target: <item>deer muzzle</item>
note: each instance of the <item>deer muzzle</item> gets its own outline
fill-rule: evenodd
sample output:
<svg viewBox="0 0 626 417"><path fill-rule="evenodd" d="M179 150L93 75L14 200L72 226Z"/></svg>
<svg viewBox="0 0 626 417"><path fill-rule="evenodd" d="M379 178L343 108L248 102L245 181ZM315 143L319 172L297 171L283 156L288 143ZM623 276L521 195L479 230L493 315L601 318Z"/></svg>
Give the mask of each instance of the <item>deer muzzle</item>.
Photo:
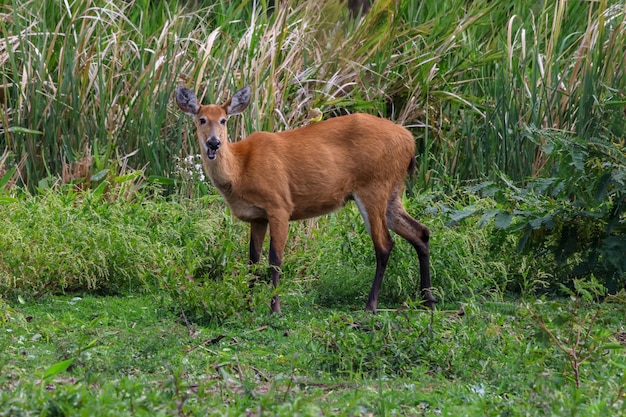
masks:
<svg viewBox="0 0 626 417"><path fill-rule="evenodd" d="M205 143L205 147L208 159L212 160L216 158L216 154L218 149L220 148L221 144L220 140L216 137L212 137Z"/></svg>

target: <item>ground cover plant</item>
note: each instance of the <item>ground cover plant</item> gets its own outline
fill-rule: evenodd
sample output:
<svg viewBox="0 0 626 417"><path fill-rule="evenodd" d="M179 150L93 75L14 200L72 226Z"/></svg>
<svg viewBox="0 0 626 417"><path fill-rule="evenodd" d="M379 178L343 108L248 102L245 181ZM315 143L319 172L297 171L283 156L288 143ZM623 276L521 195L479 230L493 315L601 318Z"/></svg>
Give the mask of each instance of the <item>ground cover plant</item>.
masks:
<svg viewBox="0 0 626 417"><path fill-rule="evenodd" d="M431 313L413 308L387 311L372 315L362 312L313 307L311 298L300 295L284 297L290 311L279 317L268 317L265 305L253 312L244 311L218 326L190 324L165 309L151 296L113 297L71 295L50 297L43 303L24 303L5 310L3 320L0 412L4 415L265 415L514 415L618 415L623 412L625 383L623 346L617 343L614 331L618 328L623 341L623 302L599 304L532 301L525 306L516 301L465 305L464 316L454 310Z"/></svg>
<svg viewBox="0 0 626 417"><path fill-rule="evenodd" d="M619 414L625 405L624 295L608 296L598 280L579 281L566 299L535 295L549 276L544 264L516 251L516 239L503 246L494 226L476 227L480 219L467 218L452 228L440 220L455 215L442 213L443 202L429 195L416 200L439 243L431 245L439 303L434 313L420 307L412 248L399 243L395 256L401 261L389 271L376 316L362 311L374 262L355 206L316 222L293 225L281 292L284 314L270 317L267 302L273 289L261 279L251 291L247 283L266 269L249 271L240 260L246 259L244 226L225 215L223 202L204 198L169 202L138 192L132 201L102 201L98 208L99 222L94 222L92 195L63 187L36 196L22 195L1 206L5 238L13 237L0 256L3 267L0 351L1 375L0 412L4 415L71 415L94 414L139 415L393 415L461 414L508 415ZM71 248L66 235L55 231L72 221L73 236L94 234L93 228L120 214L137 220L107 231L102 244L87 245L72 254L54 248ZM125 274L117 279L90 272L104 258L107 265L124 265ZM59 258L59 263L28 254L45 252L43 245ZM23 222L29 216L46 231L45 236ZM45 277L47 265L55 265L56 280ZM18 265L42 272L40 281ZM517 281L523 297L507 289ZM131 242L140 252L120 250ZM222 218L207 223L206 212ZM85 275L77 274L74 265L81 265ZM485 198L473 205L494 204Z"/></svg>
<svg viewBox="0 0 626 417"><path fill-rule="evenodd" d="M212 1L176 2L77 0L64 2L8 0L0 5L0 415L619 415L625 413L624 255L626 249L624 123L626 5L621 1L406 1L376 0L365 16L354 16L341 1ZM179 84L193 89L205 103L222 101L243 85L252 85L252 104L243 116L228 123L234 141L256 130L283 130L309 123L313 113L325 118L357 111L383 116L407 126L417 139L418 173L407 182L406 209L431 229L432 280L439 303L432 314L420 305L414 249L397 238L376 316L361 312L376 262L358 209L350 203L341 213L291 225L280 291L284 314L270 317L266 305L274 291L267 279L266 258L255 268L247 267L247 227L234 219L202 173L190 125L177 111L171 94Z"/></svg>

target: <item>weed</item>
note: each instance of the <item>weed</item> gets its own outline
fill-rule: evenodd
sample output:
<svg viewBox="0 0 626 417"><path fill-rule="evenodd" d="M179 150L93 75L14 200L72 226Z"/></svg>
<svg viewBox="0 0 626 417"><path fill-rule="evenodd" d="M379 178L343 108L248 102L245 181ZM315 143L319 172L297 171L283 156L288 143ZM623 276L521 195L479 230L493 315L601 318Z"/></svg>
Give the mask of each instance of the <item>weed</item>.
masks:
<svg viewBox="0 0 626 417"><path fill-rule="evenodd" d="M571 368L572 378L577 389L582 388L581 369L583 364L602 363L607 348L615 349L622 347L612 342L613 334L609 331L597 329L597 323L603 310L603 304L598 303L600 299L604 298L604 303L610 303L616 296L605 296L606 289L593 278L589 280L574 280L575 292L565 288L574 302L568 304L565 309L556 306L556 311L551 312L550 319L546 318L545 314L530 304L525 305L532 318L548 336L551 343L565 357ZM583 303L597 303L590 309L582 309Z"/></svg>

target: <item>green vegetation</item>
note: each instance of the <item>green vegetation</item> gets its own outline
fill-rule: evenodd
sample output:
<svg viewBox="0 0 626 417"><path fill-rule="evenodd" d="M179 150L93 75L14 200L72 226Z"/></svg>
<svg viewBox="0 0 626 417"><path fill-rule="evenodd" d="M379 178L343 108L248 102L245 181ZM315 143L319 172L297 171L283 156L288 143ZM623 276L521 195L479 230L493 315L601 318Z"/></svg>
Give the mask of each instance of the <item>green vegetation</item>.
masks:
<svg viewBox="0 0 626 417"><path fill-rule="evenodd" d="M621 415L626 411L625 305L626 267L626 97L626 3L605 1L464 0L418 1L377 0L364 19L351 18L341 1L211 1L7 0L0 2L0 415L303 415ZM420 307L414 249L398 238L388 269L377 315L361 313L376 265L371 245L356 206L316 220L292 224L280 289L284 315L269 317L267 304L274 290L267 279L266 257L257 268L247 267L247 226L234 219L198 168L197 149L190 124L177 110L171 95L178 84L194 89L204 102L218 102L248 83L254 99L245 114L228 122L234 141L255 130L284 130L306 124L308 111L319 107L325 118L359 110L405 124L417 138L418 174L407 183L407 210L431 229L432 277L439 303L433 314Z"/></svg>
<svg viewBox="0 0 626 417"><path fill-rule="evenodd" d="M413 309L383 312L376 315L314 307L308 295L284 295L286 311L282 316L268 316L266 304L255 311L243 311L218 325L197 326L156 304L152 296L111 297L77 296L47 297L44 302L20 304L5 310L0 341L0 415L278 415L282 416L353 415L620 415L624 410L626 384L624 347L617 343L612 329L623 328L624 300L594 304L580 298L575 302L495 302L466 304L463 316L453 311L439 310L433 314Z"/></svg>
<svg viewBox="0 0 626 417"><path fill-rule="evenodd" d="M434 194L413 197L409 205L432 230L433 275L440 303L432 313L418 306L416 260L410 245L397 242L376 316L362 312L375 264L357 208L351 205L339 213L309 223L293 224L282 285L284 315L270 317L267 306L273 290L262 278L251 291L247 285L255 275L266 276L265 267L250 271L245 263L247 249L245 225L229 217L222 202L209 197L168 201L148 189L134 193L131 200L116 198L115 186L102 195L65 186L31 196L21 195L0 205L3 221L0 293L0 415L307 415L457 415L461 414L510 415L610 415L624 412L626 391L623 318L626 313L624 294L606 296L604 286L594 279L576 280L572 290L562 287L569 298L561 299L536 294L553 280L550 261L517 251L514 236L503 241L495 223L479 227L480 217L470 216L450 227L457 213ZM494 200L473 198L471 207L490 207Z"/></svg>
<svg viewBox="0 0 626 417"><path fill-rule="evenodd" d="M305 121L308 110L319 107L327 117L343 112L361 110L392 118L414 129L422 154L421 181L426 185L496 177L502 172L517 182L533 175L552 174L554 161L541 145L557 131L568 138L599 139L612 143L625 136L623 118L625 82L623 56L626 48L623 4L604 2L473 1L451 0L418 3L378 0L363 22L351 21L339 1L295 2L267 12L263 1L219 2L167 2L129 1L121 5L107 0L81 0L66 4L49 1L9 2L2 7L1 38L0 104L3 109L1 142L11 153L11 162L21 162L19 178L33 189L43 177L64 175L64 181L91 179L79 170L85 164L96 173L128 155L130 167L146 167L147 176L175 177L177 159L196 152L171 98L174 87L183 83L197 91L206 102L221 101L244 83L253 86L252 107L231 127L235 139L254 129L277 130L296 127Z"/></svg>

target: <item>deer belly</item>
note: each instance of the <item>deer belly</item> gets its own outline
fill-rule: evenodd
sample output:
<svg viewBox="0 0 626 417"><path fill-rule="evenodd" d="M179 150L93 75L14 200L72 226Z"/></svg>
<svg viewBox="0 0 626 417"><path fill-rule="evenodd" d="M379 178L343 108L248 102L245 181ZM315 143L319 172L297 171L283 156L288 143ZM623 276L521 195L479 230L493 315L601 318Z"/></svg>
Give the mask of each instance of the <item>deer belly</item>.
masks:
<svg viewBox="0 0 626 417"><path fill-rule="evenodd" d="M296 205L291 215L290 220L297 220L306 219L319 216L330 213L345 205L347 199L343 198L336 198L332 199L321 199L316 201L312 201L307 204L302 204Z"/></svg>
<svg viewBox="0 0 626 417"><path fill-rule="evenodd" d="M243 202L238 202L230 205L231 210L234 216L235 216L241 220L248 222L257 220L262 219L267 219L267 215L265 210L251 204Z"/></svg>

